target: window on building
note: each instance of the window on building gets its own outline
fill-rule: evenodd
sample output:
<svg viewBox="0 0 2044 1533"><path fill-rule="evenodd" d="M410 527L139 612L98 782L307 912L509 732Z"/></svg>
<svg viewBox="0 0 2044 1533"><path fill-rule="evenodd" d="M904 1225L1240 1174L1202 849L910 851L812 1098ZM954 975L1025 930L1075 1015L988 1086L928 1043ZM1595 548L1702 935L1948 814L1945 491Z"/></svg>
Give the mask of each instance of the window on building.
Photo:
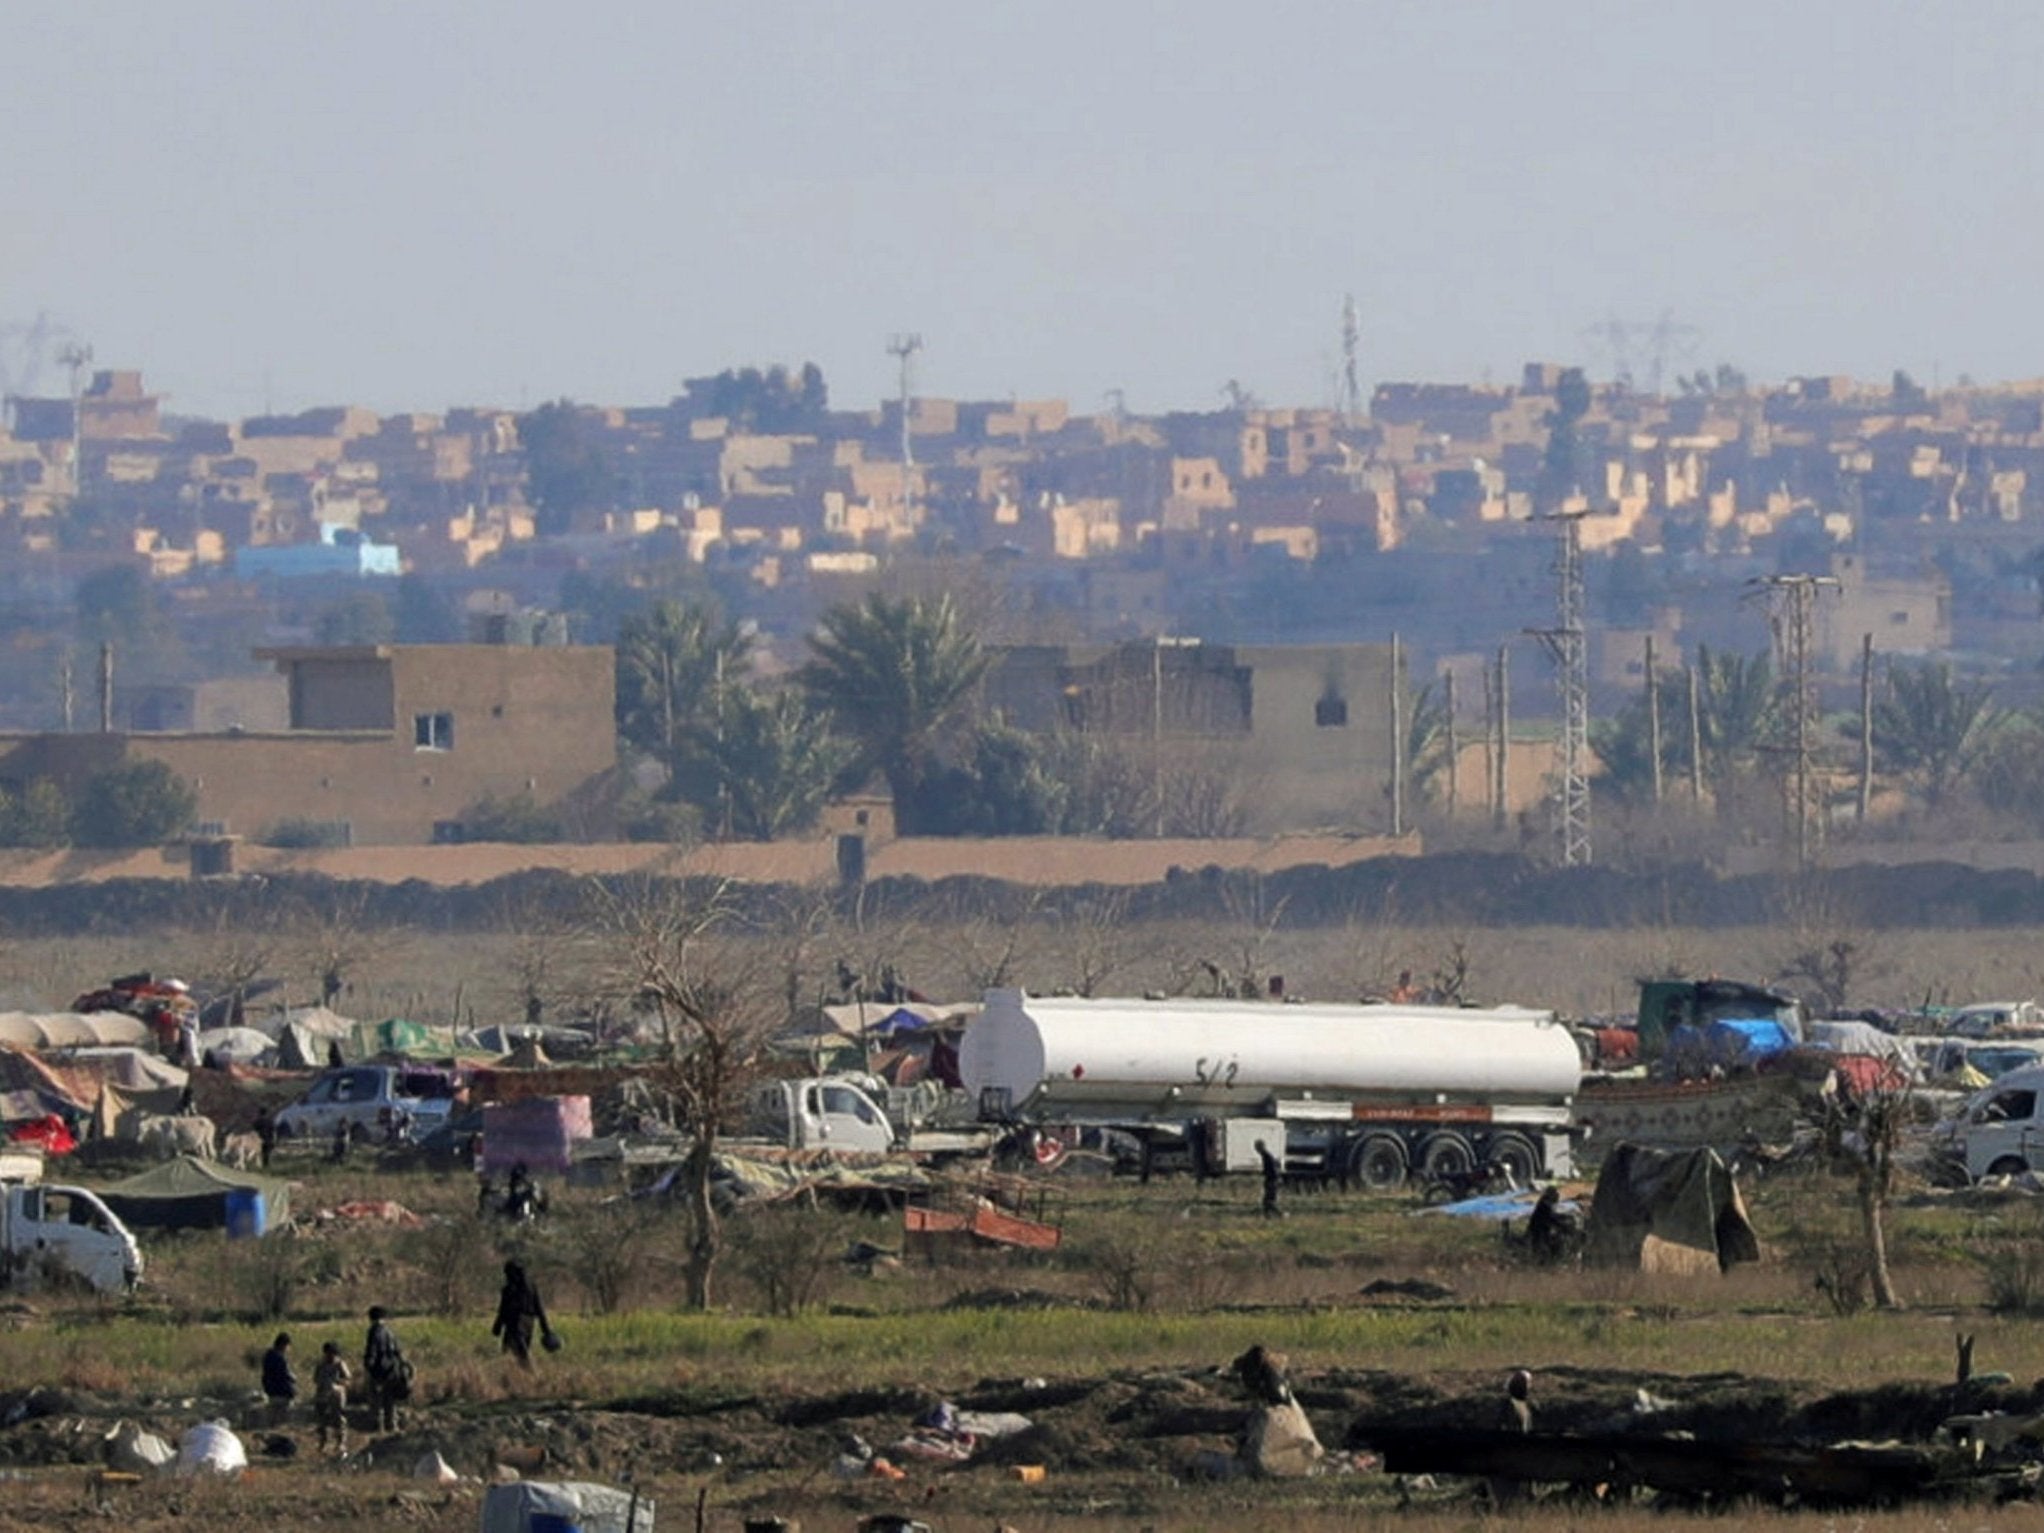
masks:
<svg viewBox="0 0 2044 1533"><path fill-rule="evenodd" d="M415 714L415 749L422 751L450 751L454 744L454 720L451 712Z"/></svg>
<svg viewBox="0 0 2044 1533"><path fill-rule="evenodd" d="M1910 614L1905 610L1891 612L1889 619L1891 626L1908 626L1910 619Z"/></svg>
<svg viewBox="0 0 2044 1533"><path fill-rule="evenodd" d="M1323 696L1315 703L1315 723L1317 727L1346 727L1348 722L1348 710L1345 698L1337 696Z"/></svg>

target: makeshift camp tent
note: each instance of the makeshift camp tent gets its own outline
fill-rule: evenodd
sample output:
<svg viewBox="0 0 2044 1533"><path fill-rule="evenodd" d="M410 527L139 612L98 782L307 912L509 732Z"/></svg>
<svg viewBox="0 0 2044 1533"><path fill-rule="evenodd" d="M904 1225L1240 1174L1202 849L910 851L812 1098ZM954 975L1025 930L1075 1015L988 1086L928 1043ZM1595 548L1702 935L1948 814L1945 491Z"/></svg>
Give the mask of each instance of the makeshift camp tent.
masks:
<svg viewBox="0 0 2044 1533"><path fill-rule="evenodd" d="M255 1198L261 1198L262 1227L273 1228L290 1218L290 1183L228 1168L185 1155L100 1190L100 1197L132 1229L196 1229L227 1228L246 1213Z"/></svg>
<svg viewBox="0 0 2044 1533"><path fill-rule="evenodd" d="M1720 1272L1735 1264L1759 1260L1759 1246L1734 1180L1720 1156L1712 1149L1663 1150L1621 1143L1606 1156L1592 1204L1586 1235L1586 1264L1632 1267L1648 1272L1691 1274Z"/></svg>
<svg viewBox="0 0 2044 1533"><path fill-rule="evenodd" d="M1754 1068L1794 1047L1796 1040L1777 1020L1761 1018L1741 1019L1723 1018L1706 1023L1681 1025L1669 1032L1666 1057L1669 1073L1682 1078L1702 1078L1714 1072Z"/></svg>
<svg viewBox="0 0 2044 1533"><path fill-rule="evenodd" d="M111 1012L84 1015L73 1013L36 1014L13 1012L0 1013L0 1044L36 1051L87 1046L132 1046L153 1042L148 1025L138 1018Z"/></svg>
<svg viewBox="0 0 2044 1533"><path fill-rule="evenodd" d="M450 1028L438 1028L403 1019L389 1019L374 1023L358 1023L342 1046L348 1060L372 1059L385 1055L416 1057L450 1055L454 1052L454 1031Z"/></svg>
<svg viewBox="0 0 2044 1533"><path fill-rule="evenodd" d="M257 1029L246 1027L226 1027L201 1031L198 1040L201 1058L210 1061L223 1059L231 1063L252 1064L266 1064L276 1059L276 1045L268 1035Z"/></svg>

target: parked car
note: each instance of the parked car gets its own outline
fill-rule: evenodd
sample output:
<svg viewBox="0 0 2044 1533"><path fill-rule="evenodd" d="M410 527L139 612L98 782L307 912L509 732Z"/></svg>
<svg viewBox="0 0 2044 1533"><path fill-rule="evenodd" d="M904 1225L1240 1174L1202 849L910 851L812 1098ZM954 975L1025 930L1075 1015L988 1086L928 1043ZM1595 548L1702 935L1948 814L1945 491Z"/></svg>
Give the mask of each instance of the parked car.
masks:
<svg viewBox="0 0 2044 1533"><path fill-rule="evenodd" d="M363 1140L382 1137L399 1124L416 1139L446 1121L453 1108L454 1081L446 1071L424 1067L367 1065L329 1069L315 1081L304 1097L278 1114L276 1129L280 1137L332 1138L345 1123L352 1138Z"/></svg>
<svg viewBox="0 0 2044 1533"><path fill-rule="evenodd" d="M1951 1019L1947 1031L1955 1036L1978 1039L2044 1033L2044 1013L2033 1000L1970 1005L1957 1012Z"/></svg>

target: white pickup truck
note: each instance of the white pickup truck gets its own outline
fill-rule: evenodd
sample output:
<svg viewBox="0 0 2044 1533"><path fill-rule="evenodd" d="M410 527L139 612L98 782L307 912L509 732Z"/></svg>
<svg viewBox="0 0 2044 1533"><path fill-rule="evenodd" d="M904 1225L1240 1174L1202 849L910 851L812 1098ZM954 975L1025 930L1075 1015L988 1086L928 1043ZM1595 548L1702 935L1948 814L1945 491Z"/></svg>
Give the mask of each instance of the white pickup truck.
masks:
<svg viewBox="0 0 2044 1533"><path fill-rule="evenodd" d="M968 1124L954 1130L924 1126L908 1111L899 1125L876 1099L883 1087L843 1076L767 1080L754 1088L748 1100L744 1137L771 1142L775 1147L798 1150L827 1148L850 1152L883 1153L899 1151L940 1157L978 1154L989 1148L995 1136L983 1126Z"/></svg>
<svg viewBox="0 0 2044 1533"><path fill-rule="evenodd" d="M32 1284L54 1275L79 1278L98 1293L115 1294L131 1288L140 1280L144 1260L133 1235L97 1195L79 1187L42 1182L42 1156L9 1150L0 1154L0 1274L9 1286Z"/></svg>

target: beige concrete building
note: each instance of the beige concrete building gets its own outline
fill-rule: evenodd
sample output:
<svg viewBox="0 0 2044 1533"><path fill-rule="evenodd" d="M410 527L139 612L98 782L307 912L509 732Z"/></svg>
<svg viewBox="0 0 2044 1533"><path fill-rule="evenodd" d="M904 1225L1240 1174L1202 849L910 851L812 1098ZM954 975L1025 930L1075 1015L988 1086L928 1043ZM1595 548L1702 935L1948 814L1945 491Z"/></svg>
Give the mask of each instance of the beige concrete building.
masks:
<svg viewBox="0 0 2044 1533"><path fill-rule="evenodd" d="M333 825L351 844L416 844L461 837L462 820L481 800L528 797L539 807L559 806L616 765L613 652L607 647L524 647L505 644L282 649L257 652L282 671L288 696L287 727L273 731L89 733L0 736L0 785L16 788L43 777L67 786L120 761L162 760L199 794L198 820L215 833L256 838L287 820Z"/></svg>

